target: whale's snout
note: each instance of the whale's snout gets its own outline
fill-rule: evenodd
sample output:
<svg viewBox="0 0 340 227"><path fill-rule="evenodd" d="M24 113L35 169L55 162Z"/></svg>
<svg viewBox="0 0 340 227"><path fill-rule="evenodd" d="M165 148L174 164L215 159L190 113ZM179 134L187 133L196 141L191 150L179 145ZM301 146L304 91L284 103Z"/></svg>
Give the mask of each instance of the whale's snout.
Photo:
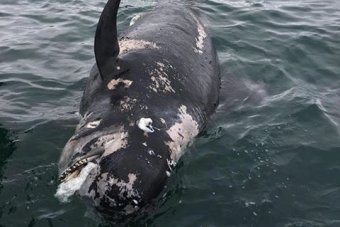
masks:
<svg viewBox="0 0 340 227"><path fill-rule="evenodd" d="M140 124L134 124L110 125L106 127L99 125L95 128L85 128L89 123L88 119L84 126L78 127L75 133L67 143L62 153L59 163L59 174L60 184L55 196L62 202L68 201L71 196L76 194L83 198L89 204L102 214L114 214L125 215L134 213L146 204L162 191L172 168L172 162L170 156L169 148L164 141L158 138L166 138L166 132L158 131L149 132L148 134L140 128ZM155 127L160 128L156 123Z"/></svg>
<svg viewBox="0 0 340 227"><path fill-rule="evenodd" d="M79 191L83 184L94 170L100 168L99 164L101 160L110 154L118 150L126 147L128 133L124 131L124 127L122 126L111 125L108 127L104 127L100 118L94 116L88 115L81 120L74 135L69 140L66 144L60 157L59 164L58 162L60 184L57 191L56 196L62 202L68 201L70 196Z"/></svg>

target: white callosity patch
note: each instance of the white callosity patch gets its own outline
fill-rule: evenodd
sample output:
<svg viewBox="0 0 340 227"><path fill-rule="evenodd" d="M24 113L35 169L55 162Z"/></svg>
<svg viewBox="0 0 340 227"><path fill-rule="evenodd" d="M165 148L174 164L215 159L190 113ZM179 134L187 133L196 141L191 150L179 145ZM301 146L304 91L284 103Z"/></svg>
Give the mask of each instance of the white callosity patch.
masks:
<svg viewBox="0 0 340 227"><path fill-rule="evenodd" d="M60 184L55 195L55 196L59 201L64 202L68 202L70 197L77 191L78 191L85 181L92 169L96 167L96 164L90 162L82 169L78 176Z"/></svg>
<svg viewBox="0 0 340 227"><path fill-rule="evenodd" d="M153 122L151 118L142 118L137 121L137 123L138 127L142 130L147 133L153 133L154 131L152 124L152 122Z"/></svg>
<svg viewBox="0 0 340 227"><path fill-rule="evenodd" d="M137 99L133 99L127 96L125 96L120 102L120 104L121 110L126 111L132 110L136 103L137 103Z"/></svg>
<svg viewBox="0 0 340 227"><path fill-rule="evenodd" d="M161 91L165 93L175 93L175 91L171 85L171 81L168 78L168 76L165 70L165 64L161 63L162 62L157 62L157 68L154 69L150 71L151 78L150 78L153 82L150 86L151 89L155 92Z"/></svg>
<svg viewBox="0 0 340 227"><path fill-rule="evenodd" d="M135 24L137 20L141 18L142 15L140 14L136 14L131 20L129 26L131 26Z"/></svg>
<svg viewBox="0 0 340 227"><path fill-rule="evenodd" d="M169 146L169 147L171 151L171 156L172 160L177 161L182 155L186 147L193 138L198 135L199 131L198 127L198 123L195 121L191 115L187 113L187 107L183 105L179 108L179 112L178 116L180 119L180 121L171 126L167 131L168 134L172 140L165 143Z"/></svg>
<svg viewBox="0 0 340 227"><path fill-rule="evenodd" d="M105 142L104 144L104 148L105 150L102 156L103 157L104 157L111 154L116 151L123 148L127 148L126 147L128 143L127 137L128 139L128 133L123 131L122 128L119 132L109 135L101 137Z"/></svg>
<svg viewBox="0 0 340 227"><path fill-rule="evenodd" d="M119 41L120 50L120 54L124 54L134 50L147 49L159 49L159 48L155 43L147 41L141 40L127 39L123 39Z"/></svg>
<svg viewBox="0 0 340 227"><path fill-rule="evenodd" d="M100 124L101 120L97 120L92 122L87 123L85 127L87 128L91 128L91 129L95 128Z"/></svg>
<svg viewBox="0 0 340 227"><path fill-rule="evenodd" d="M133 82L134 81L129 80L125 80L121 78L117 78L119 79L114 79L110 81L107 85L107 88L110 90L114 90L119 83L123 83L125 88L129 88Z"/></svg>
<svg viewBox="0 0 340 227"><path fill-rule="evenodd" d="M199 20L196 16L192 14L193 17L196 22L197 26L197 30L198 36L195 38L196 42L196 47L194 49L195 52L201 54L203 53L204 44L204 40L207 38L207 34L203 26Z"/></svg>

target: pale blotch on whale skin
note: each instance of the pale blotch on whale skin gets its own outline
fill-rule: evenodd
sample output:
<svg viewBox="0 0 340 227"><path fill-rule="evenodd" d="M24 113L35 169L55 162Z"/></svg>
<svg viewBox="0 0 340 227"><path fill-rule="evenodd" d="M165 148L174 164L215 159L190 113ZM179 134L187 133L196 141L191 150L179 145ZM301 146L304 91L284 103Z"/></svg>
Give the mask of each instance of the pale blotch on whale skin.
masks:
<svg viewBox="0 0 340 227"><path fill-rule="evenodd" d="M161 62L157 62L157 65L161 67L160 69L163 71L162 69L165 68L165 64L164 64Z"/></svg>
<svg viewBox="0 0 340 227"><path fill-rule="evenodd" d="M128 133L121 130L121 131L116 133L104 136L99 139L102 139L104 142L104 148L105 150L102 156L102 158L113 153L118 150L124 148L128 145Z"/></svg>
<svg viewBox="0 0 340 227"><path fill-rule="evenodd" d="M183 105L179 108L178 118L179 116L180 120L180 121L171 126L167 131L167 133L173 141L168 141L164 143L170 148L172 160L177 161L183 155L184 151L184 150L192 139L198 135L199 131L198 124L193 118L190 114L187 113L187 107Z"/></svg>
<svg viewBox="0 0 340 227"><path fill-rule="evenodd" d="M122 100L120 102L120 106L122 111L129 111L133 109L137 102L137 99L131 98L127 96L124 96Z"/></svg>
<svg viewBox="0 0 340 227"><path fill-rule="evenodd" d="M154 82L152 86L150 86L150 87L153 91L157 93L159 89L165 93L175 93L175 91L171 85L170 79L169 81L166 77L165 77L159 74L158 76L152 76L151 79Z"/></svg>
<svg viewBox="0 0 340 227"><path fill-rule="evenodd" d="M129 88L133 82L134 81L129 80L125 80L121 78L117 78L119 79L114 79L110 81L107 85L107 88L110 90L114 90L119 83L123 83L125 88Z"/></svg>
<svg viewBox="0 0 340 227"><path fill-rule="evenodd" d="M155 45L157 44L152 42L141 40L127 39L123 39L119 41L120 53L121 54L125 54L131 51L143 49L159 49L159 46Z"/></svg>
<svg viewBox="0 0 340 227"><path fill-rule="evenodd" d="M87 128L91 128L92 129L98 127L99 123L100 125L101 120L97 120L92 122L87 123L85 127Z"/></svg>
<svg viewBox="0 0 340 227"><path fill-rule="evenodd" d="M202 54L203 52L204 45L204 41L207 37L207 33L205 31L203 26L194 14L192 14L193 17L196 22L197 26L197 30L198 36L195 38L196 42L196 48L194 48L194 51L197 53Z"/></svg>
<svg viewBox="0 0 340 227"><path fill-rule="evenodd" d="M160 62L156 62L156 63L159 68L154 69L150 71L151 78L150 78L153 83L149 86L150 89L155 92L158 93L158 91L162 91L164 93L175 93L175 91L172 86L167 74L165 71L165 64L164 64Z"/></svg>
<svg viewBox="0 0 340 227"><path fill-rule="evenodd" d="M135 204L138 203L137 199L140 198L138 191L133 187L135 182L137 179L137 175L134 173L128 173L128 181L121 180L113 177L107 173L102 173L98 179L97 190L92 189L92 190L86 193L86 197L87 196L94 198L94 203L95 201L96 206L100 205L101 200L105 198L110 202L110 206L114 207L117 206L117 202L113 199L109 197L105 194L106 191L110 191L113 187L117 187L119 191L118 196L122 198L132 198ZM139 206L133 206L129 204L124 208L125 214L129 214L139 209ZM98 196L96 196L98 192Z"/></svg>

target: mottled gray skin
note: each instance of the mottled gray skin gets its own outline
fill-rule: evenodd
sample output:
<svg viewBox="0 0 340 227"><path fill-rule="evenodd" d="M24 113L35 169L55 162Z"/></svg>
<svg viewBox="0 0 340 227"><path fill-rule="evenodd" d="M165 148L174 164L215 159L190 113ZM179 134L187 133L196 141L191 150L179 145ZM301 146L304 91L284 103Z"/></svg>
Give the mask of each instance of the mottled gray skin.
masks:
<svg viewBox="0 0 340 227"><path fill-rule="evenodd" d="M83 118L77 128L75 134L66 145L59 162L59 169L61 173L74 162L87 155L101 150L101 156L91 161L98 164L91 172L79 191L80 195L105 217L109 217L118 214L131 214L143 207L160 194L166 184L167 179L186 146L206 125L209 117L217 107L220 82L218 61L209 35L193 12L185 5L178 3L160 3L150 12L145 14L139 19L120 36L120 53L114 64L115 70L112 74L101 76L95 64L92 70L81 102L80 111ZM152 134L144 131L136 124L142 118L149 118L153 121L152 125L155 130Z"/></svg>

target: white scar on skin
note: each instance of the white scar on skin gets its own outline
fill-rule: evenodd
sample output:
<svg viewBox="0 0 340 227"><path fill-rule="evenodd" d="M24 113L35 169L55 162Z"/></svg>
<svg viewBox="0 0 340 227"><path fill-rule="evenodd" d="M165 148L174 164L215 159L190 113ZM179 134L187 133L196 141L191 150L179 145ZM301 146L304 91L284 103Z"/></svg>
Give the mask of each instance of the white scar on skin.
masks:
<svg viewBox="0 0 340 227"><path fill-rule="evenodd" d="M172 141L165 142L169 147L171 151L171 159L177 162L179 158L183 155L184 150L192 139L196 136L197 136L199 132L198 127L198 123L193 119L191 115L187 113L187 107L183 105L179 108L179 112L178 116L180 119L180 121L171 126L167 131L168 134L172 140Z"/></svg>
<svg viewBox="0 0 340 227"><path fill-rule="evenodd" d="M95 121L87 123L85 127L87 128L91 128L91 129L95 128L100 124L101 120L96 120L98 121Z"/></svg>
<svg viewBox="0 0 340 227"><path fill-rule="evenodd" d="M137 20L141 18L142 15L140 14L138 14L134 16L131 20L129 26L131 26L135 24Z"/></svg>
<svg viewBox="0 0 340 227"><path fill-rule="evenodd" d="M150 73L151 77L150 79L154 82L149 87L155 92L157 93L160 90L164 92L165 93L175 93L175 91L171 85L171 81L168 78L168 76L164 70L165 66L163 63L159 62L157 62L157 66L160 68L153 69Z"/></svg>
<svg viewBox="0 0 340 227"><path fill-rule="evenodd" d="M124 54L134 50L145 49L159 49L159 48L155 43L142 40L127 39L123 39L119 41L120 50L120 54Z"/></svg>
<svg viewBox="0 0 340 227"><path fill-rule="evenodd" d="M133 82L134 81L129 80L125 80L121 78L117 78L119 79L114 79L110 81L107 85L107 88L110 90L114 90L119 83L123 83L125 88L129 88Z"/></svg>
<svg viewBox="0 0 340 227"><path fill-rule="evenodd" d="M202 54L203 52L204 45L204 41L207 37L207 35L202 24L200 22L195 15L192 14L193 17L196 22L197 26L197 28L198 36L195 38L196 42L196 48L194 48L194 51L197 53Z"/></svg>

